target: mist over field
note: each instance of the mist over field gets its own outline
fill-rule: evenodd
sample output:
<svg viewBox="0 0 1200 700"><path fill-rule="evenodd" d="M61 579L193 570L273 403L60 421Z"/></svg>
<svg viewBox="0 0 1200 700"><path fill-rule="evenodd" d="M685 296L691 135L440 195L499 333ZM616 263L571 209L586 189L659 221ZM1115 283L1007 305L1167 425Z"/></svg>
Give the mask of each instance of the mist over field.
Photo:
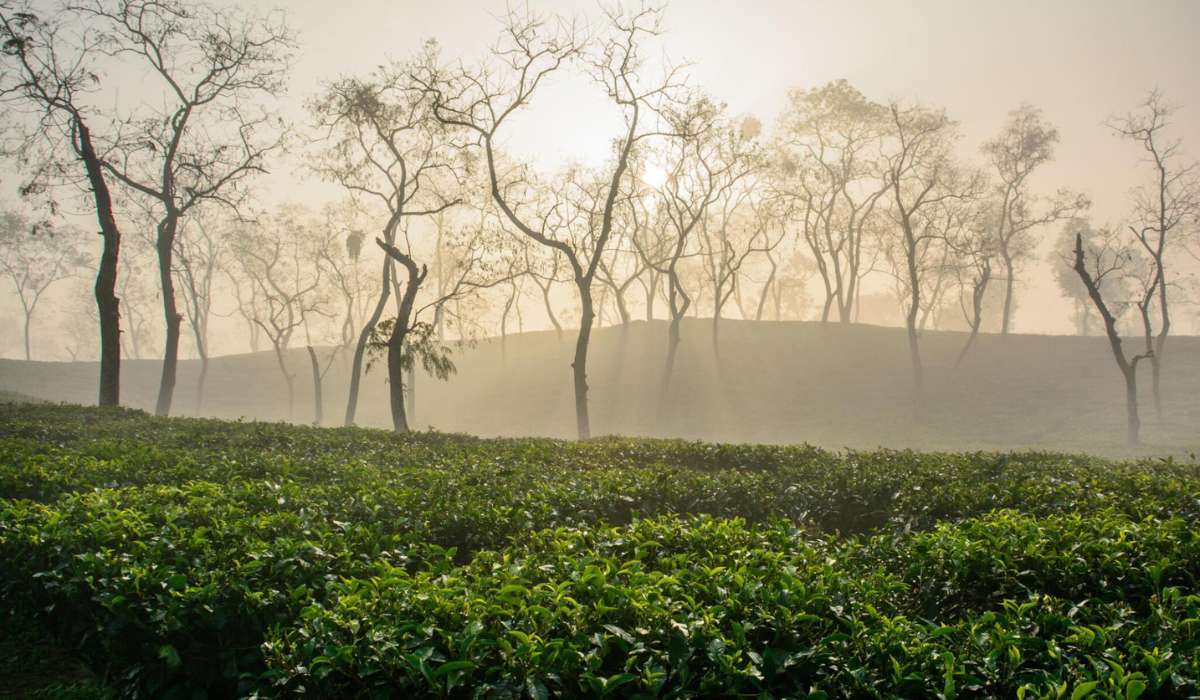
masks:
<svg viewBox="0 0 1200 700"><path fill-rule="evenodd" d="M1200 2L814 1L360 0L335 6L316 0L0 0L0 698L328 698L1200 698L1200 159Z"/></svg>

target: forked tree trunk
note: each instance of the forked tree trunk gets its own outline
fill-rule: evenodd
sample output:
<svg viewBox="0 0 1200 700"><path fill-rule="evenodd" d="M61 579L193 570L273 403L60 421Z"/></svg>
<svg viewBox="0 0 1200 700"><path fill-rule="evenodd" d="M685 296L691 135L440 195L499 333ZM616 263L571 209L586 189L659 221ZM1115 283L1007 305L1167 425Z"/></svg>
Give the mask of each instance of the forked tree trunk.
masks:
<svg viewBox="0 0 1200 700"><path fill-rule="evenodd" d="M982 323L982 308L984 298L991 274L990 266L985 263L980 276L975 282L972 291L972 316L970 320L970 331L967 341L955 361L955 368L959 367L976 342Z"/></svg>
<svg viewBox="0 0 1200 700"><path fill-rule="evenodd" d="M1127 422L1127 443L1131 446L1140 445L1140 421L1137 390L1137 364L1147 355L1139 355L1130 360L1126 358L1116 320L1109 310L1096 282L1087 269L1083 253L1082 236L1077 233L1075 251L1074 268L1082 281L1104 324L1111 351L1121 373L1125 384Z"/></svg>
<svg viewBox="0 0 1200 700"><path fill-rule="evenodd" d="M348 396L344 420L344 425L348 427L354 424L356 413L365 352L370 337L380 320L390 298L391 290L391 279L393 272L393 263L390 257L385 256L383 264L381 292L375 308L360 332L355 348L350 372Z"/></svg>
<svg viewBox="0 0 1200 700"><path fill-rule="evenodd" d="M1141 423L1139 412L1137 392L1136 362L1127 367L1122 369L1126 391L1127 423L1127 443L1131 446L1136 446L1140 444L1140 427Z"/></svg>

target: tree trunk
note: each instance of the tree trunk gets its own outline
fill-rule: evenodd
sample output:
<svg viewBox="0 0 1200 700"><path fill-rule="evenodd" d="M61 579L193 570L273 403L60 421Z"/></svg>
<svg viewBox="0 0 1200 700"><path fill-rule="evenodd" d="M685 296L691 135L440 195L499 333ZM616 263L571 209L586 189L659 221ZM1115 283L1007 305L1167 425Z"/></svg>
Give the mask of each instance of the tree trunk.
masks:
<svg viewBox="0 0 1200 700"><path fill-rule="evenodd" d="M1136 356L1131 361L1126 358L1122 345L1122 340L1116 326L1116 320L1104 301L1097 282L1090 274L1085 264L1081 234L1076 235L1074 268L1085 286L1102 319L1113 357L1124 379L1126 392L1127 430L1127 441L1130 446L1140 445L1140 422L1136 381L1137 364L1144 355Z"/></svg>
<svg viewBox="0 0 1200 700"><path fill-rule="evenodd" d="M209 359L206 352L201 352L200 357L201 367L197 382L196 398L195 405L195 414L199 416L202 410L204 398L205 384L209 366Z"/></svg>
<svg viewBox="0 0 1200 700"><path fill-rule="evenodd" d="M1155 405L1156 417L1161 421L1163 414L1160 381L1162 361L1171 323L1167 303L1167 283L1163 267L1160 261L1159 266L1159 301L1161 320L1159 332L1155 340L1154 351L1151 357L1153 399Z"/></svg>
<svg viewBox="0 0 1200 700"><path fill-rule="evenodd" d="M626 288L618 287L614 287L614 294L620 322L623 326L627 326L631 322L631 317L624 294Z"/></svg>
<svg viewBox="0 0 1200 700"><path fill-rule="evenodd" d="M79 151L84 162L90 187L94 198L103 246L94 289L99 314L100 336L100 370L98 403L102 406L119 406L120 382L120 301L115 293L116 287L121 236L115 220L110 192L104 177L101 163L95 152L88 128L76 115L75 122Z"/></svg>
<svg viewBox="0 0 1200 700"><path fill-rule="evenodd" d="M407 336L411 329L413 308L421 285L426 277L428 270L427 266L419 268L413 259L390 244L377 239L378 243L389 259L401 263L407 272L407 280L402 291L398 286L396 292L399 296L397 314L387 345L387 360L389 391L389 400L393 421L394 432L401 433L409 431L409 423L406 409L404 368ZM398 284L398 276L394 276L393 281ZM409 358L411 362L415 362L415 358Z"/></svg>
<svg viewBox="0 0 1200 700"><path fill-rule="evenodd" d="M409 426L407 418L404 392L403 345L408 331L397 320L388 343L387 362L389 381L389 402L393 423L393 432L402 433L409 431Z"/></svg>
<svg viewBox="0 0 1200 700"><path fill-rule="evenodd" d="M920 352L918 331L917 331L914 318L910 317L907 327L907 335L914 380L914 384L916 395L916 399L918 406L923 405L923 397L924 385L923 380L924 376L923 365Z"/></svg>
<svg viewBox="0 0 1200 700"><path fill-rule="evenodd" d="M25 360L30 362L31 358L30 330L31 318L31 314L27 311L24 318L23 333Z"/></svg>
<svg viewBox="0 0 1200 700"><path fill-rule="evenodd" d="M677 354L677 350L681 340L681 316L673 315L669 322L668 329L668 337L667 350L661 389L665 402L665 396L668 390L674 367Z"/></svg>
<svg viewBox="0 0 1200 700"><path fill-rule="evenodd" d="M1005 292L1002 314L1001 335L1008 335L1011 324L1011 318L1014 289L1014 268L1013 259L1006 255L1003 259L1005 266L1006 275Z"/></svg>
<svg viewBox="0 0 1200 700"><path fill-rule="evenodd" d="M515 293L511 293L506 299L503 309L500 326L500 333L501 355L502 363L506 363L507 357L507 332L508 318L514 302Z"/></svg>
<svg viewBox="0 0 1200 700"><path fill-rule="evenodd" d="M718 314L712 318L712 349L718 372L720 371L720 362L721 358L719 340L719 333L721 316Z"/></svg>
<svg viewBox="0 0 1200 700"><path fill-rule="evenodd" d="M776 279L777 268L777 264L773 256L767 256L770 263L770 272L763 286L754 317L756 321L762 320L768 295L771 291Z"/></svg>
<svg viewBox="0 0 1200 700"><path fill-rule="evenodd" d="M415 424L417 418L415 400L416 402L416 363L415 361L409 365L407 373L406 395L407 401L407 417L410 424Z"/></svg>
<svg viewBox="0 0 1200 700"><path fill-rule="evenodd" d="M918 243L913 231L911 222L907 213L902 213L902 227L905 238L908 279L910 290L910 301L906 316L906 328L914 381L916 416L918 420L922 419L924 411L924 370L920 351L917 324L921 308L920 277L917 265Z"/></svg>
<svg viewBox="0 0 1200 700"><path fill-rule="evenodd" d="M654 308L657 291L659 275L653 272L649 272L649 282L646 287L646 319L649 323L654 320Z"/></svg>
<svg viewBox="0 0 1200 700"><path fill-rule="evenodd" d="M1136 446L1140 444L1140 419L1138 407L1136 372L1136 361L1127 368L1122 368L1125 382L1126 392L1127 426L1127 443L1131 446Z"/></svg>
<svg viewBox="0 0 1200 700"><path fill-rule="evenodd" d="M287 370L284 354L286 348L276 341L273 346L277 361L277 365L284 378L287 389L288 403L288 418L289 422L293 420L294 416L294 387L293 376Z"/></svg>
<svg viewBox="0 0 1200 700"><path fill-rule="evenodd" d="M572 365L578 436L580 440L591 437L586 370L591 331L595 316L590 287L590 280L577 280L576 284L580 295L581 312L580 325Z"/></svg>
<svg viewBox="0 0 1200 700"><path fill-rule="evenodd" d="M316 353L312 345L306 346L310 361L314 392L314 418L313 425L320 426L323 422L323 403L322 380Z"/></svg>
<svg viewBox="0 0 1200 700"><path fill-rule="evenodd" d="M985 294L990 278L990 268L985 262L983 269L972 290L972 317L970 321L970 332L967 341L955 361L955 369L959 367L976 342L982 322L982 307Z"/></svg>
<svg viewBox="0 0 1200 700"><path fill-rule="evenodd" d="M665 406L667 393L673 373L678 347L681 341L681 322L692 304L691 299L683 289L673 262L667 273L668 297L670 316L668 330L668 341L666 358L661 388L661 404Z"/></svg>
<svg viewBox="0 0 1200 700"><path fill-rule="evenodd" d="M158 397L155 412L159 416L167 416L170 412L176 382L178 354L182 317L177 308L172 270L174 241L178 223L178 215L170 211L160 225L156 245L159 265L160 279L166 334L163 360Z"/></svg>
<svg viewBox="0 0 1200 700"><path fill-rule="evenodd" d="M553 308L550 297L550 291L551 287L548 283L547 286L541 288L545 308L549 319L556 332L558 339L562 340L563 328L556 315Z"/></svg>
<svg viewBox="0 0 1200 700"><path fill-rule="evenodd" d="M354 424L358 400L363 363L366 346L374 329L379 322L389 300L391 292L391 280L394 264L391 258L385 256L383 264L381 292L375 308L360 333L355 347L349 379L349 387L347 403L344 420L344 425L348 427Z"/></svg>

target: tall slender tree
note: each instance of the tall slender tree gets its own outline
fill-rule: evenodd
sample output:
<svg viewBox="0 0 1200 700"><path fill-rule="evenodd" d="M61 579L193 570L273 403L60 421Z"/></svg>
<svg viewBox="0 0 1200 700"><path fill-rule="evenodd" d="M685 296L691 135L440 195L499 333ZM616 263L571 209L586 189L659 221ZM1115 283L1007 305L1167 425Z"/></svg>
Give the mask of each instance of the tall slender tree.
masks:
<svg viewBox="0 0 1200 700"><path fill-rule="evenodd" d="M1137 144L1153 171L1152 184L1135 189L1133 209L1129 231L1147 256L1154 270L1151 294L1154 301L1140 306L1145 335L1153 337L1153 347L1149 357L1151 363L1153 396L1156 415L1162 417L1161 371L1171 327L1170 296L1173 279L1169 277L1171 252L1179 247L1182 230L1194 225L1200 218L1200 164L1184 160L1180 141L1170 139L1166 133L1173 109L1157 90L1151 92L1137 110L1123 117L1110 120L1110 125L1116 134Z"/></svg>
<svg viewBox="0 0 1200 700"><path fill-rule="evenodd" d="M411 242L399 235L412 218L434 216L463 202L461 198L439 192L438 179L454 182L459 175L459 155L446 128L430 115L431 99L422 85L411 79L413 71L436 54L436 44L427 44L421 57L412 64L394 63L365 78L344 79L332 84L309 108L326 135L325 146L315 168L379 214L377 244L384 253L378 299L359 334L353 357L344 423L352 426L356 414L365 353L392 296L396 297L397 320L390 326L392 337L387 364L395 429L407 431L403 395L403 348L417 294L428 273L428 265L419 261Z"/></svg>
<svg viewBox="0 0 1200 700"><path fill-rule="evenodd" d="M181 0L71 0L69 6L81 19L105 32L104 52L119 61L129 61L150 71L163 98L160 103L144 100L139 108L111 115L115 137L106 142L101 162L106 172L130 190L157 205L158 215L154 237L165 326L164 354L155 412L162 416L170 413L175 388L182 319L175 290L174 257L181 223L191 210L204 202L236 207L244 195L244 181L265 169L265 157L283 145L284 126L266 105L253 106L251 100L278 98L284 91L292 40L281 13L253 16L234 8Z"/></svg>
<svg viewBox="0 0 1200 700"><path fill-rule="evenodd" d="M659 133L654 116L680 86L675 69L670 69L662 76L651 76L646 61L645 40L661 33L661 10L643 7L630 13L615 8L606 12L607 28L586 51L573 33L533 15L508 14L501 43L492 53L493 65L450 73L435 64L427 67L421 78L435 101L435 114L443 123L473 132L485 157L491 197L513 228L563 257L569 266L580 303L580 324L572 364L577 431L581 439L592 435L588 401L587 358L596 311L593 294L597 272L612 238L617 207L628 184L627 173L636 144ZM522 205L535 184L528 172L500 172L496 142L518 110L528 105L548 77L578 57L623 115L624 128L615 142L599 206L593 217L578 211L567 211L568 192L560 192L552 209L535 212ZM568 190L581 184L568 182L564 187Z"/></svg>
<svg viewBox="0 0 1200 700"><path fill-rule="evenodd" d="M1042 203L1032 189L1032 175L1043 165L1052 159L1054 146L1059 138L1057 130L1045 121L1040 110L1028 104L1024 104L1009 114L1009 118L999 135L983 145L983 150L991 164L996 181L994 196L997 201L993 214L998 256L1002 265L1004 296L1001 320L1001 334L1009 334L1012 324L1018 268L1035 255L1037 240L1032 233L1038 228L1073 216L1087 205L1087 199L1062 189L1050 202Z"/></svg>
<svg viewBox="0 0 1200 700"><path fill-rule="evenodd" d="M40 7L24 0L1 0L0 5L0 50L5 69L0 71L0 102L24 119L13 119L10 123L18 132L17 161L32 172L32 180L22 188L25 194L50 193L53 185L68 184L91 200L98 222L102 243L93 290L99 315L100 349L98 403L103 406L119 406L121 346L120 305L116 292L121 239L108 178L92 128L99 119L88 98L99 89L101 80L96 60L107 43L107 37L91 25L72 21L73 15L60 5L43 14ZM80 179L66 163L82 165L83 175Z"/></svg>

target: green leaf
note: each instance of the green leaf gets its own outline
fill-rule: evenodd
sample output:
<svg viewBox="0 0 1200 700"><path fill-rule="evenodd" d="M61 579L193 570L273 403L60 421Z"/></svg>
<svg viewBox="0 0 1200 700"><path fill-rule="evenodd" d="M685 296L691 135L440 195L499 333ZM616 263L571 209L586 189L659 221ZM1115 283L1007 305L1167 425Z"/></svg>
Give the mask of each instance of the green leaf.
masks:
<svg viewBox="0 0 1200 700"><path fill-rule="evenodd" d="M182 665L182 661L178 652L174 646L169 644L164 644L159 647L158 652L158 657L164 660L170 668L178 668Z"/></svg>
<svg viewBox="0 0 1200 700"><path fill-rule="evenodd" d="M433 678L438 679L456 671L474 669L474 663L464 660L456 660L447 662L439 665L433 673Z"/></svg>
<svg viewBox="0 0 1200 700"><path fill-rule="evenodd" d="M1070 700L1081 700L1091 694L1098 685L1099 681L1089 681L1078 684L1070 696Z"/></svg>

